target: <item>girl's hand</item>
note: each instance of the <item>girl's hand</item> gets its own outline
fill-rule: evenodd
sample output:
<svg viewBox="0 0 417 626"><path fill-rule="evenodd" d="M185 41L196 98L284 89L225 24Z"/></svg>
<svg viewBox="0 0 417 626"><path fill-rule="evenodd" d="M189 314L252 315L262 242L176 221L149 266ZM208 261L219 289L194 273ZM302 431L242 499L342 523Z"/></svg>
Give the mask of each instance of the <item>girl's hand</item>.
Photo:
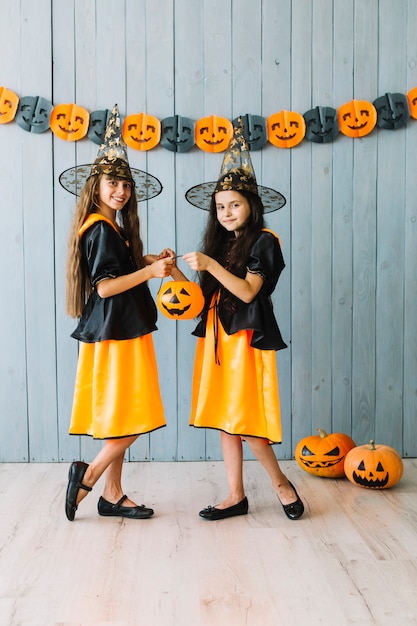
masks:
<svg viewBox="0 0 417 626"><path fill-rule="evenodd" d="M170 276L174 267L175 260L173 261L172 257L163 257L165 258L158 259L152 263L149 267L153 278L164 278Z"/></svg>
<svg viewBox="0 0 417 626"><path fill-rule="evenodd" d="M173 259L175 263L176 257L175 253L172 249L168 248L165 248L156 258L158 259L169 258L169 257Z"/></svg>
<svg viewBox="0 0 417 626"><path fill-rule="evenodd" d="M209 265L212 259L208 256L200 252L190 252L183 255L182 259L189 265L192 270L197 271L201 271L208 270Z"/></svg>

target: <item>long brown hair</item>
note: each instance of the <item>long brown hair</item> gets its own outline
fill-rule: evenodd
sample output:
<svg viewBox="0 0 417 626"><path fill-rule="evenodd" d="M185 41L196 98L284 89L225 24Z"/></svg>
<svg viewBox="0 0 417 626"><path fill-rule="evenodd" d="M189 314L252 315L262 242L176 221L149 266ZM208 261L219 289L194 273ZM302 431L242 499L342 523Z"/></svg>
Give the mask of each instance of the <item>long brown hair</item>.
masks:
<svg viewBox="0 0 417 626"><path fill-rule="evenodd" d="M75 318L80 317L92 289L87 270L82 261L82 248L79 230L88 216L99 208L97 201L99 183L103 173L89 177L82 189L76 206L69 237L66 270L66 308L68 315ZM122 210L118 212L121 227L130 244L130 252L135 265L138 269L144 267L143 252L143 245L140 235L140 224L137 209L137 199L134 185L132 185L131 197Z"/></svg>
<svg viewBox="0 0 417 626"><path fill-rule="evenodd" d="M210 205L209 216L202 242L202 252L213 258L234 274L242 278L245 276L249 254L253 244L265 226L263 213L264 209L261 198L257 195L244 190L237 191L249 202L251 211L249 217L240 231L237 238L234 233L229 232L218 222L215 195L213 194ZM221 285L210 273L205 271L200 274L200 282L205 298L205 310L209 305L214 293L220 289ZM223 297L229 301L233 301L235 297L223 288Z"/></svg>

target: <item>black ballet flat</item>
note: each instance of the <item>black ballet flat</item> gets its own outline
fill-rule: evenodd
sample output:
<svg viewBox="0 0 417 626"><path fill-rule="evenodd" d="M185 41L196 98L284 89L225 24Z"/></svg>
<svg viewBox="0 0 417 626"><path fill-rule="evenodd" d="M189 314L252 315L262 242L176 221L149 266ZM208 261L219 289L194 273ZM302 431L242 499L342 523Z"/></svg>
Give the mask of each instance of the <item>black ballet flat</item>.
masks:
<svg viewBox="0 0 417 626"><path fill-rule="evenodd" d="M146 519L151 517L154 513L153 509L141 505L133 507L125 507L120 505L128 498L124 494L121 499L115 504L109 502L101 496L98 502L98 513L102 516L112 516L136 519Z"/></svg>
<svg viewBox="0 0 417 626"><path fill-rule="evenodd" d="M295 502L285 505L281 503L284 511L287 517L292 520L297 520L303 515L304 511L304 505L299 496L293 484L290 481L289 483L295 493L296 497L297 498Z"/></svg>
<svg viewBox="0 0 417 626"><path fill-rule="evenodd" d="M78 495L79 489L83 489L89 492L93 489L92 488L83 484L82 480L89 465L81 461L76 461L71 464L68 476L68 483L66 495L65 510L68 521L73 521L75 517L75 513L78 507L76 501Z"/></svg>
<svg viewBox="0 0 417 626"><path fill-rule="evenodd" d="M224 509L220 509L210 506L204 509L199 512L200 517L211 521L223 519L235 516L244 515L248 513L248 509L249 507L247 497L246 497L237 504L230 507Z"/></svg>

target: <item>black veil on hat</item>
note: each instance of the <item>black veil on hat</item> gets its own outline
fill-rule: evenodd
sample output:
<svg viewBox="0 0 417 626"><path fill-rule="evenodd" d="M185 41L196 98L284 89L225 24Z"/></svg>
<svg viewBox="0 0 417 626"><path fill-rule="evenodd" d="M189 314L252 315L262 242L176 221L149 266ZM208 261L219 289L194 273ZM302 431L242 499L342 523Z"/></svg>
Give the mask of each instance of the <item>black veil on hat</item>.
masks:
<svg viewBox="0 0 417 626"><path fill-rule="evenodd" d="M94 163L75 166L64 171L59 177L59 182L66 190L75 195L79 195L83 186L90 176L97 174L110 174L119 178L130 180L135 184L137 198L138 202L155 198L162 190L162 185L157 178L141 170L129 167L127 148L122 136L122 130L120 117L117 104L115 104L110 115L103 140L100 146Z"/></svg>
<svg viewBox="0 0 417 626"><path fill-rule="evenodd" d="M185 194L187 201L200 209L209 210L211 198L213 193L226 190L247 191L260 196L263 204L265 213L272 212L281 208L285 205L286 199L281 193L271 188L258 185L256 179L247 141L244 136L241 118L238 118L238 126L234 126L234 134L225 153L217 182L202 183L191 188Z"/></svg>

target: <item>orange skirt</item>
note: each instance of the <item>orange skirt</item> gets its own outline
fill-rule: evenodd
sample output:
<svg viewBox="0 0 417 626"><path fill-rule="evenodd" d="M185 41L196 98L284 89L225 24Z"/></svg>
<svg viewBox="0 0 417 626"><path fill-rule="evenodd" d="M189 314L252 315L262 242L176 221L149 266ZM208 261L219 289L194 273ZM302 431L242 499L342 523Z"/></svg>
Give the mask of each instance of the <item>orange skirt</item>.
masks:
<svg viewBox="0 0 417 626"><path fill-rule="evenodd" d="M282 439L279 393L275 351L254 349L250 346L252 331L244 330L228 336L218 320L218 336L217 353L220 364L216 364L213 323L213 307L209 311L205 338L198 338L194 366L190 426L217 429L230 434L264 438L273 443L280 443Z"/></svg>
<svg viewBox="0 0 417 626"><path fill-rule="evenodd" d="M138 338L122 341L105 341L94 343L80 343L79 355L71 420L69 432L75 435L88 435L98 439L116 438L147 433L166 425L159 385L158 374L153 342L151 333Z"/></svg>

